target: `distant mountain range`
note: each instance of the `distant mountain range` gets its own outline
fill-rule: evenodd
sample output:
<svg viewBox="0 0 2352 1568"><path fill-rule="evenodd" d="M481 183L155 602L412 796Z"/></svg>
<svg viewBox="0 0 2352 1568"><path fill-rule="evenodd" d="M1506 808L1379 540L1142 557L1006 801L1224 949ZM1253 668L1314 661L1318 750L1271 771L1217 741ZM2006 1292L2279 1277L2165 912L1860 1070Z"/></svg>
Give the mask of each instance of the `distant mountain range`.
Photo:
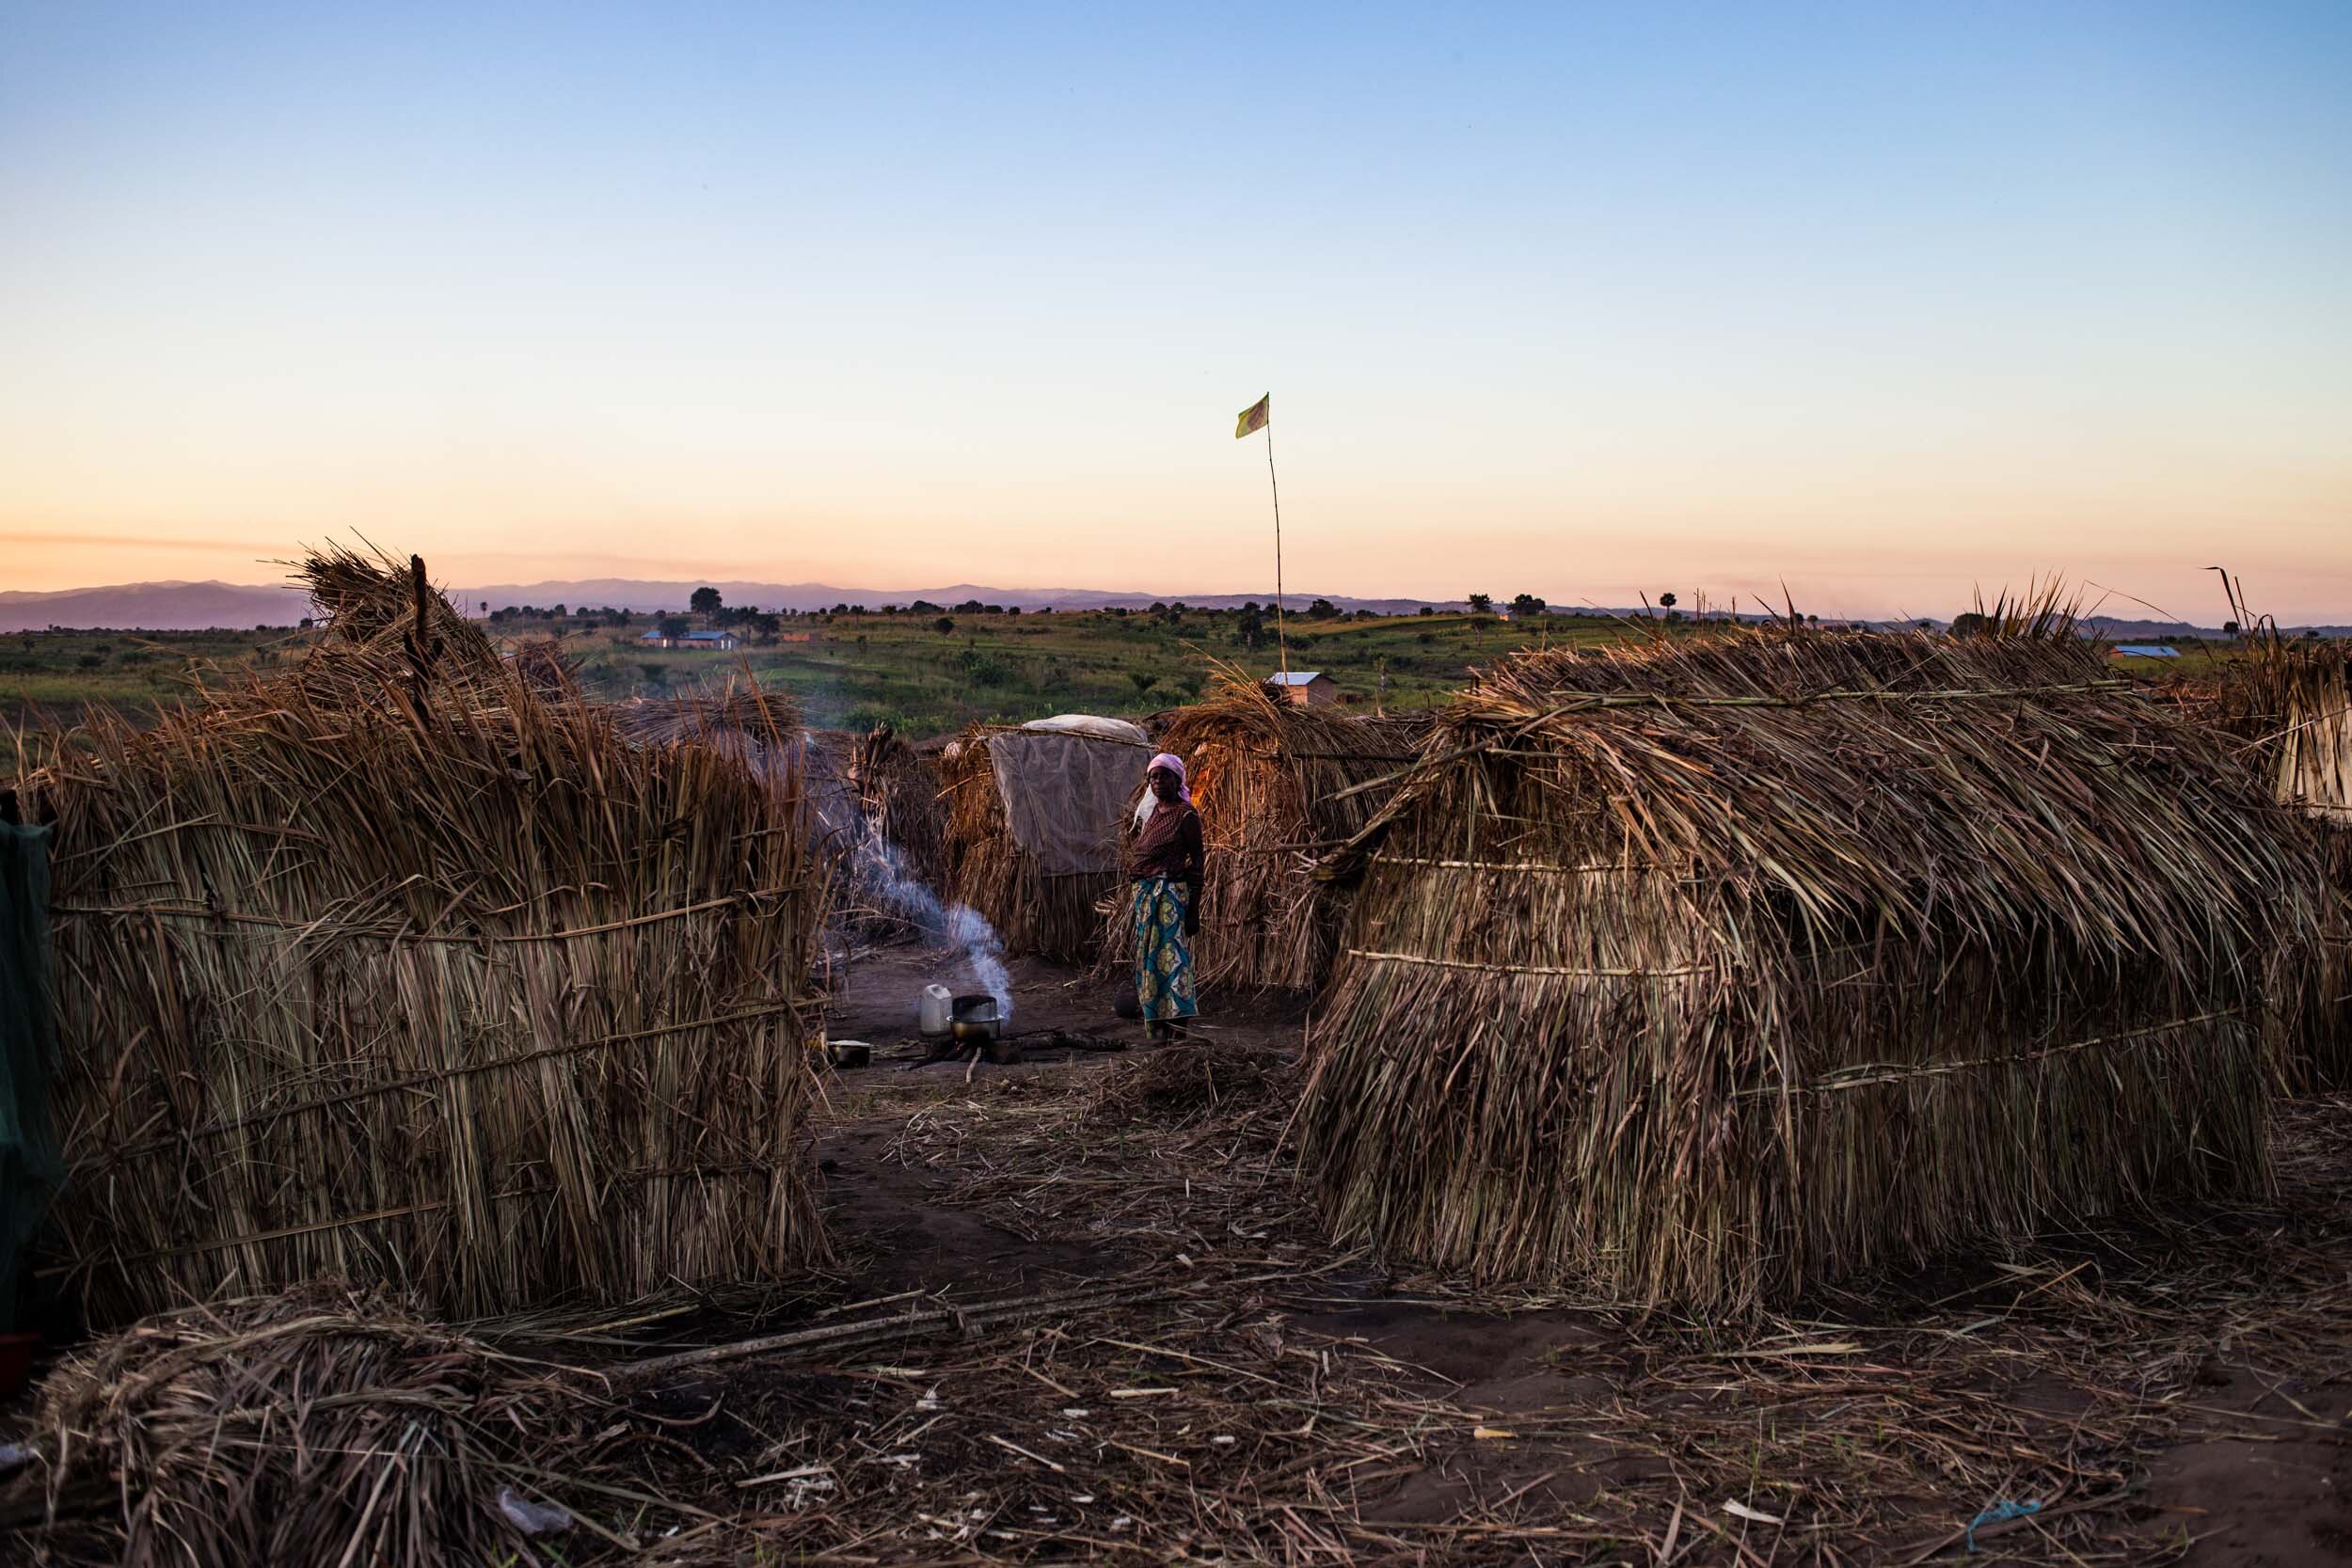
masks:
<svg viewBox="0 0 2352 1568"><path fill-rule="evenodd" d="M1072 611L1182 601L1197 609L1219 609L1269 600L1266 594L1184 594L1057 588L1007 588L967 583L919 589L882 590L816 583L592 578L453 589L449 597L468 611L520 606L620 609L642 612L684 610L695 588L715 587L727 605L811 611L848 603L874 609L921 600L948 607L971 601L1038 610ZM49 628L174 630L294 626L310 610L303 591L285 586L167 581L46 592L0 592L0 633ZM2222 634L2181 622L2092 617L2085 627L2112 641L2153 641ZM1322 595L1343 610L1410 614L1424 607L1459 611L1464 602L1290 593L1284 603L1297 610ZM2310 627L2326 636L2352 636L2352 625ZM1600 610L1589 613L1639 615L1636 610Z"/></svg>
<svg viewBox="0 0 2352 1568"><path fill-rule="evenodd" d="M1270 603L1268 594L1204 594L1048 588L1010 588L964 583L925 588L886 590L812 583L604 578L541 582L451 590L452 598L473 610L485 601L494 609L516 605L615 608L638 611L684 610L692 593L703 585L717 589L725 604L776 610L818 610L848 603L877 610L885 605L905 606L918 599L947 607L970 601L1031 610L1049 609L1065 611L1121 607L1137 608L1182 598L1188 606L1204 609L1234 608L1248 602ZM1412 613L1430 601L1405 598L1371 599L1322 594L1342 610L1368 609L1382 613ZM1291 592L1284 595L1286 605L1302 608L1319 595Z"/></svg>
<svg viewBox="0 0 2352 1568"><path fill-rule="evenodd" d="M919 599L947 607L970 601L1032 610L1067 611L1183 600L1195 608L1229 608L1269 598L1263 594L1181 595L1145 592L1005 588L966 583L918 589L882 590L814 583L600 578L450 589L451 599L468 611L520 606L619 609L643 612L684 610L696 588L713 586L728 605L799 610L828 610L838 604L905 605ZM0 592L0 633L49 628L174 630L294 626L310 611L306 594L292 587L168 581L39 593ZM1413 613L1425 603L1459 610L1459 602L1326 596L1342 610L1368 609L1382 613ZM1318 595L1290 593L1285 604L1301 609Z"/></svg>
<svg viewBox="0 0 2352 1568"><path fill-rule="evenodd" d="M54 626L76 628L173 630L293 626L310 612L307 594L290 587L239 585L221 582L166 581L48 592L0 592L0 632L40 630Z"/></svg>

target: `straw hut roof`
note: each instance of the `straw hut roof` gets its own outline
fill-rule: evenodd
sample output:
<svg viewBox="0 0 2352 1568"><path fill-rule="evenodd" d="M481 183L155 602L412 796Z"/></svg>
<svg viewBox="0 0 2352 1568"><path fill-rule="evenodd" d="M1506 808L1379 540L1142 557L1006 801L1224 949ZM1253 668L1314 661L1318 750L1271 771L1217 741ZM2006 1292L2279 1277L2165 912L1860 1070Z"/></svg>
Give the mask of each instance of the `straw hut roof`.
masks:
<svg viewBox="0 0 2352 1568"><path fill-rule="evenodd" d="M1975 637L1756 631L1507 658L1444 713L1390 803L1327 870L1360 884L1341 966L1316 1024L1306 1148L1344 1227L1401 1250L1494 1273L1595 1274L1648 1296L1748 1307L1820 1277L2169 1191L2213 1191L2262 1180L2265 973L2310 950L2322 898L2310 847L2217 737L2136 696L2061 612L2048 611Z"/></svg>

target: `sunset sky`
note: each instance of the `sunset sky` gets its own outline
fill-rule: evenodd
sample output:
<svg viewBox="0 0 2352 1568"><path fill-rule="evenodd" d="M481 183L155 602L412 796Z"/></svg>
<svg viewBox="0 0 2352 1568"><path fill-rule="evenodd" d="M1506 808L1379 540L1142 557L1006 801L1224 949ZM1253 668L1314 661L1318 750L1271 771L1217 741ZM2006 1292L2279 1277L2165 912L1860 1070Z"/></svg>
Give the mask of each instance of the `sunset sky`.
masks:
<svg viewBox="0 0 2352 1568"><path fill-rule="evenodd" d="M2218 4L1028 7L0 3L0 590L179 578L263 582L297 543L358 534L425 556L453 584L609 575L1257 592L1273 584L1264 438L1232 439L1235 413L1271 388L1290 586L1355 594L1539 594L1557 604L1790 591L1817 612L1951 614L1971 592L2053 570L2211 624L2225 613L2202 566L2225 560L2282 619L2352 617L2352 4Z"/></svg>

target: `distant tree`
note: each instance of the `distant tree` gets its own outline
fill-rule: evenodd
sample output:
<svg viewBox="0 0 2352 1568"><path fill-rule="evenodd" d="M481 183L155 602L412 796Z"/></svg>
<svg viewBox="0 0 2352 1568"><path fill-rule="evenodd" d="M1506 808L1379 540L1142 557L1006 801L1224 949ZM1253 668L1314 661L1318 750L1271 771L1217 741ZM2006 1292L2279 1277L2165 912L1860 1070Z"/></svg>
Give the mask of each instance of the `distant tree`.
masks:
<svg viewBox="0 0 2352 1568"><path fill-rule="evenodd" d="M916 599L908 608L910 612L918 615L940 613L941 607L922 599Z"/></svg>
<svg viewBox="0 0 2352 1568"><path fill-rule="evenodd" d="M723 607L722 596L716 589L707 585L695 589L690 597L690 610L695 614L708 619L716 616Z"/></svg>
<svg viewBox="0 0 2352 1568"><path fill-rule="evenodd" d="M983 605L976 598L968 599L954 607L954 612L960 614L977 614L983 612Z"/></svg>
<svg viewBox="0 0 2352 1568"><path fill-rule="evenodd" d="M569 619L569 611L565 604L558 603L548 612L550 618L557 619Z"/></svg>
<svg viewBox="0 0 2352 1568"><path fill-rule="evenodd" d="M1956 637L1979 637L1990 635L1994 627L1988 617L1979 611L1966 611L1956 615L1949 626L1950 634Z"/></svg>
<svg viewBox="0 0 2352 1568"><path fill-rule="evenodd" d="M2240 624L2235 620L2225 622L2222 631L2226 637L2236 638L2240 633Z"/></svg>
<svg viewBox="0 0 2352 1568"><path fill-rule="evenodd" d="M1263 620L1253 603L1244 608L1235 618L1233 637L1235 641L1246 648L1253 650L1263 646L1266 640Z"/></svg>
<svg viewBox="0 0 2352 1568"><path fill-rule="evenodd" d="M1808 613L1804 617L1808 626L1818 626L1820 618L1817 613Z"/></svg>
<svg viewBox="0 0 2352 1568"><path fill-rule="evenodd" d="M944 635L954 632L956 624L952 617L942 614L931 623L933 631Z"/></svg>
<svg viewBox="0 0 2352 1568"><path fill-rule="evenodd" d="M745 617L744 626L760 643L773 645L781 636L782 621L776 614L755 611Z"/></svg>
<svg viewBox="0 0 2352 1568"><path fill-rule="evenodd" d="M1310 620L1329 620L1337 617L1340 613L1336 606L1327 598L1319 597L1312 601L1305 613Z"/></svg>
<svg viewBox="0 0 2352 1568"><path fill-rule="evenodd" d="M658 623L658 629L663 638L675 639L684 636L691 626L687 618L673 615L664 617Z"/></svg>
<svg viewBox="0 0 2352 1568"><path fill-rule="evenodd" d="M1661 594L1659 600L1661 607L1670 610L1678 603L1677 594L1672 591L1667 591Z"/></svg>
<svg viewBox="0 0 2352 1568"><path fill-rule="evenodd" d="M489 616L489 605L487 601L480 601L479 603L481 611L485 619Z"/></svg>
<svg viewBox="0 0 2352 1568"><path fill-rule="evenodd" d="M1168 607L1164 601L1154 601L1149 608L1149 612L1155 616L1165 615L1168 611Z"/></svg>
<svg viewBox="0 0 2352 1568"><path fill-rule="evenodd" d="M892 616L898 613L899 607L894 604L886 604L881 607L880 613L885 616Z"/></svg>
<svg viewBox="0 0 2352 1568"><path fill-rule="evenodd" d="M1127 675L1136 688L1138 697L1146 696L1158 684L1159 678L1155 673L1140 671L1130 671Z"/></svg>
<svg viewBox="0 0 2352 1568"><path fill-rule="evenodd" d="M1417 614L1421 616L1431 616L1436 612L1432 605L1423 604L1417 610Z"/></svg>
<svg viewBox="0 0 2352 1568"><path fill-rule="evenodd" d="M1493 606L1492 595L1482 593L1473 593L1466 596L1467 603L1471 613L1483 615L1491 612Z"/></svg>
<svg viewBox="0 0 2352 1568"><path fill-rule="evenodd" d="M1530 617L1543 614L1547 608L1546 601L1540 597L1527 593L1516 594L1511 605L1513 615L1520 617Z"/></svg>

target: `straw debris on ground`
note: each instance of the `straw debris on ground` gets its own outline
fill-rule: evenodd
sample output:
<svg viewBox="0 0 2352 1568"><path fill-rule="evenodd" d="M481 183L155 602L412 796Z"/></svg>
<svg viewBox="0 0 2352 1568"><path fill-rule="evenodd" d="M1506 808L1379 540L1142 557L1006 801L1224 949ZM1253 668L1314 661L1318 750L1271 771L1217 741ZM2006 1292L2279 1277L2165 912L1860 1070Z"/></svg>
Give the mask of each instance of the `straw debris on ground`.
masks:
<svg viewBox="0 0 2352 1568"><path fill-rule="evenodd" d="M602 1387L590 1374L507 1356L372 1293L315 1288L286 1295L234 1300L151 1318L66 1360L43 1381L36 1433L44 1460L18 1483L46 1486L45 1515L62 1513L47 1545L62 1561L117 1561L124 1568L238 1568L241 1564L364 1563L402 1568L521 1560L523 1534L500 1508L501 1494L543 1510L567 1486L555 1470L590 1430Z"/></svg>
<svg viewBox="0 0 2352 1568"><path fill-rule="evenodd" d="M1252 1113L1279 1103L1286 1106L1295 1096L1286 1092L1295 1075L1295 1058L1272 1050L1179 1045L1114 1064L1103 1071L1091 1103L1092 1114L1104 1127L1136 1124L1170 1128Z"/></svg>

